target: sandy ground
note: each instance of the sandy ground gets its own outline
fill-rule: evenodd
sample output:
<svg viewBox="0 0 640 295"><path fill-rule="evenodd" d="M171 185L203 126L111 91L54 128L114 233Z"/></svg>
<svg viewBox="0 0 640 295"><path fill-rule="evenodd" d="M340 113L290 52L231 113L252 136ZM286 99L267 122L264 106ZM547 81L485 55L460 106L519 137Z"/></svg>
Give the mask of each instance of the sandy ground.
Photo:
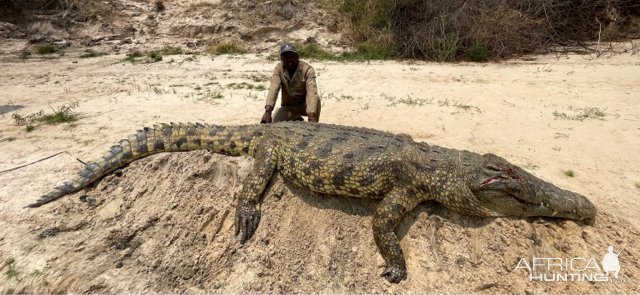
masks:
<svg viewBox="0 0 640 295"><path fill-rule="evenodd" d="M596 57L591 55L539 56L531 59L481 64L445 64L403 61L359 63L314 62L323 103L321 122L374 128L413 136L415 140L453 148L495 153L560 187L588 196L600 210L594 227L563 221L476 218L458 215L434 204L421 205L398 229L409 267L409 280L394 286L378 276L384 264L374 244L369 225L374 202L329 198L308 193L277 178L264 197L263 219L253 240L241 247L233 233L233 197L252 160L212 155L204 151L181 154L162 154L136 161L120 174L105 178L95 187L33 211L22 208L83 167L76 159L90 161L125 136L142 127L159 122L199 121L220 124L253 124L259 120L267 91L254 88L268 85L267 79L275 64L262 56L170 56L155 64L124 63L122 54L80 60L78 52L54 58L34 58L24 61L6 52L0 58L0 105L4 111L0 120L0 171L26 164L59 152L67 153L0 175L0 292L246 292L369 292L600 293L640 291L640 169L640 55L626 54ZM615 282L528 282L526 270L514 270L520 257L595 257L599 263L609 244L620 251L621 279ZM30 132L14 124L12 113L29 114L77 100L81 119L71 124L42 125ZM605 112L603 118L569 119L591 107Z"/></svg>

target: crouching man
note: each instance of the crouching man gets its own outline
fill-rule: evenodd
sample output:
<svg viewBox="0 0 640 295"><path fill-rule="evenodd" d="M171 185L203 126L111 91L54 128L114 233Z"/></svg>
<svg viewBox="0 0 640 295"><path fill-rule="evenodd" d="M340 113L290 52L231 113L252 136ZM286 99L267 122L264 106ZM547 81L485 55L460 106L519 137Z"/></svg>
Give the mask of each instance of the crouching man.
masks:
<svg viewBox="0 0 640 295"><path fill-rule="evenodd" d="M306 62L299 60L299 55L294 45L290 43L285 43L280 50L280 56L281 62L276 65L272 76L268 95L266 100L265 111L260 123L267 123L283 121L302 121L305 115L309 122L318 122L320 117L321 103L317 91L316 77L314 68ZM278 92L282 89L281 101L281 105L272 117L273 111L276 103Z"/></svg>

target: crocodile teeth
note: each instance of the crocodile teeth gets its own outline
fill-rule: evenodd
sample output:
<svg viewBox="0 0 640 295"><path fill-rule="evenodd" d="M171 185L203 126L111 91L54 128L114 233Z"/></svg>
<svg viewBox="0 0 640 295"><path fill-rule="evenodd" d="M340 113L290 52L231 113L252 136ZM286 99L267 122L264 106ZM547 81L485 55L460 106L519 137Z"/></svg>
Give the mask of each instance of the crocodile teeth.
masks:
<svg viewBox="0 0 640 295"><path fill-rule="evenodd" d="M553 210L552 211L551 216L555 216L559 213L557 211Z"/></svg>

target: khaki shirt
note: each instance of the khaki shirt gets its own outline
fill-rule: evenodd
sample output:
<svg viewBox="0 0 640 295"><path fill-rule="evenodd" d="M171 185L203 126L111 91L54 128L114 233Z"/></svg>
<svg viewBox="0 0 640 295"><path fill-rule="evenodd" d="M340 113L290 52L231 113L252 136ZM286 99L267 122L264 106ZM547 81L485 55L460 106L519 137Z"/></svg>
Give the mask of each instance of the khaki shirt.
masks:
<svg viewBox="0 0 640 295"><path fill-rule="evenodd" d="M282 62L278 63L274 69L268 94L267 96L266 105L275 106L279 90L282 89L282 106L302 106L306 104L306 113L315 113L318 105L320 102L317 92L316 76L313 67L304 61L300 60L297 68L292 77L289 77L289 73L283 67Z"/></svg>

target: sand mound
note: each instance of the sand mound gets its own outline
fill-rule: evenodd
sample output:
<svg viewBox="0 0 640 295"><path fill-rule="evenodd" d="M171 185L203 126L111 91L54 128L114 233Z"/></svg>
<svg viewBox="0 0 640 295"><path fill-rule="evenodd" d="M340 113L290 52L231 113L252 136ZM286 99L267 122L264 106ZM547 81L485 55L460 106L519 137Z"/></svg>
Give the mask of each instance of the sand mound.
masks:
<svg viewBox="0 0 640 295"><path fill-rule="evenodd" d="M251 159L233 158L198 151L187 153L161 154L140 160L119 172L106 177L94 187L30 212L9 216L7 222L23 229L8 232L0 241L2 257L7 257L0 271L13 274L13 278L3 280L4 292L52 293L63 292L226 292L465 292L482 291L486 293L538 292L589 293L632 292L640 272L638 265L640 234L624 221L605 212L599 213L595 226L586 226L567 221L534 219L528 220L503 218L487 219L459 215L434 204L424 204L408 215L397 231L407 259L409 274L408 280L395 286L380 277L383 261L374 244L369 222L376 204L372 201L340 198L312 194L286 183L279 175L269 186L262 205L262 220L255 236L245 245L240 245L234 233L234 200L252 163ZM594 257L599 264L610 243L618 251L628 245L620 256L621 280L616 282L529 282L527 270L514 270L520 258L543 257ZM17 241L18 247L6 247L6 241Z"/></svg>

